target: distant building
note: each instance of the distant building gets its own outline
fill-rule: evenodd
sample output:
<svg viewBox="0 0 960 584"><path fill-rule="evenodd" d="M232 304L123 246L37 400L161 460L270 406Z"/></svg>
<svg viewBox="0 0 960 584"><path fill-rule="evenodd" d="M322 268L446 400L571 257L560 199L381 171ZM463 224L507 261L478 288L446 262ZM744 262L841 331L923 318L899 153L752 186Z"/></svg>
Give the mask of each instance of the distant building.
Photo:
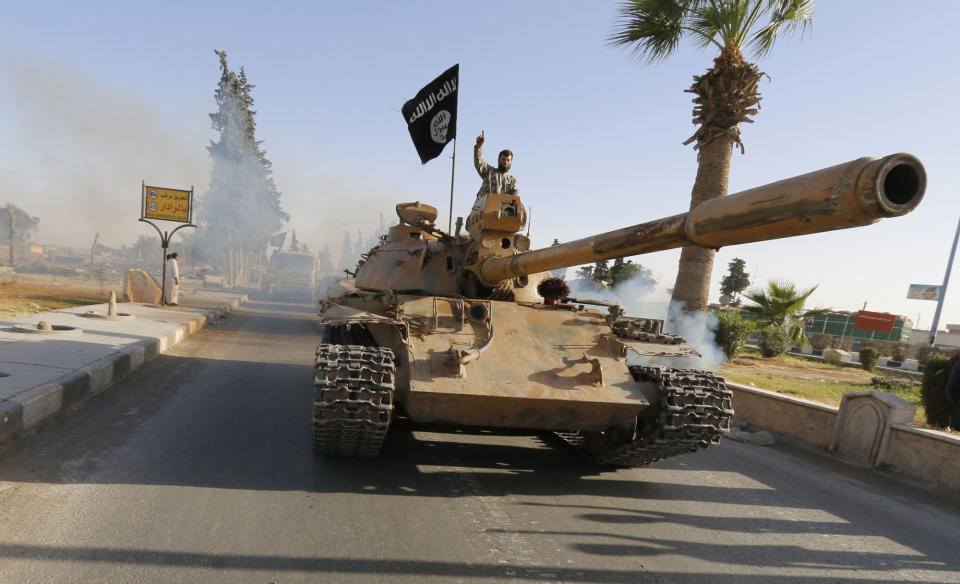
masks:
<svg viewBox="0 0 960 584"><path fill-rule="evenodd" d="M862 341L866 340L882 342L892 342L897 343L906 342L910 339L912 330L912 321L908 317L886 313L881 313L893 321L892 331L884 332L856 327L858 312L837 311L811 317L807 321L805 328L805 334L824 333L832 335L835 341L845 337L851 338L855 341Z"/></svg>
<svg viewBox="0 0 960 584"><path fill-rule="evenodd" d="M936 347L949 351L960 348L960 324L946 324L946 330L938 330L936 337ZM930 330L914 329L909 338L909 345L927 345L929 341Z"/></svg>

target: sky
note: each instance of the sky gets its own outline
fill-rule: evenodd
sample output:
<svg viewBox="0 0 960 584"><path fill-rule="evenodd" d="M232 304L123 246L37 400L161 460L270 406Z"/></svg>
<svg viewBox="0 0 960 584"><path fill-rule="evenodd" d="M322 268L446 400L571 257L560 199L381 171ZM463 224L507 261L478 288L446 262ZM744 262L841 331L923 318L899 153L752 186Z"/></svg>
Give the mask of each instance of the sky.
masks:
<svg viewBox="0 0 960 584"><path fill-rule="evenodd" d="M128 245L155 230L139 221L141 182L173 188L194 188L198 199L207 191L211 167L206 147L215 136L210 124L220 63L213 50L226 50L231 69L244 68L254 88L257 129L295 233L315 251L328 246L336 259L345 233L371 235L383 219L392 223L396 202L421 200L440 209L440 226L446 228L454 147L454 217L467 215L480 182L471 161L474 138L484 131L488 161L503 147L514 151L513 171L530 214L534 248L686 212L697 164L695 150L682 144L693 132L691 94L684 92L717 54L685 42L670 59L650 67L606 42L618 17L618 2L569 0L473 3L444 1L298 2L36 2L7 3L0 26L0 204L13 203L41 220L35 242L89 248L96 233L104 246ZM960 3L952 0L819 2L808 34L780 40L769 55L755 60L763 73L761 111L741 132L746 154L735 153L731 164L730 193L863 157L910 152L924 163L928 180L925 199L912 214L862 228L721 248L715 259L710 301L718 301L720 282L731 259L742 258L755 285L782 278L802 288L818 286L807 305L846 310L865 309L905 315L919 328L930 328L936 302L906 299L908 284L941 284L960 217L956 103L960 85L955 29ZM427 165L421 165L399 110L425 84L455 63L460 63L458 140ZM679 249L632 258L652 270L659 284L647 300L665 300L675 280ZM960 280L947 293L939 327L960 322Z"/></svg>

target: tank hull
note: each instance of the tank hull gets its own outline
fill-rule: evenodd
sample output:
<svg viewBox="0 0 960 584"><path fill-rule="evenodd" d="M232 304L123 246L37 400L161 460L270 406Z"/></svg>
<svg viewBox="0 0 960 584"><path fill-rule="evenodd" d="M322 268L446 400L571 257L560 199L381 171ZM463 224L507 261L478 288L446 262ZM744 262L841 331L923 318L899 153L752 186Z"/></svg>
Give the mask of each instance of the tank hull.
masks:
<svg viewBox="0 0 960 584"><path fill-rule="evenodd" d="M595 311L575 311L546 306L490 301L489 325L460 318L460 300L446 298L420 298L404 302L404 314L430 321L436 305L438 316L432 334L420 338L412 334L408 347L410 377L408 391L397 400L413 420L492 427L580 430L605 428L637 414L651 403L645 392L656 391L633 381L627 369L624 345L613 338L602 314ZM475 359L463 365L451 361L449 349L468 350L483 343L487 344Z"/></svg>
<svg viewBox="0 0 960 584"><path fill-rule="evenodd" d="M657 402L657 384L636 381L627 368L627 360L631 353L648 357L682 357L696 354L691 348L677 345L637 344L613 335L605 313L572 305L548 306L544 304L469 300L445 297L398 296L391 317L369 300L355 304L353 313L330 311L321 322L334 326L363 323L379 345L391 348L399 360L395 402L415 422L456 424L490 427L580 431L603 429L637 416ZM484 319L470 318L471 307L483 307Z"/></svg>

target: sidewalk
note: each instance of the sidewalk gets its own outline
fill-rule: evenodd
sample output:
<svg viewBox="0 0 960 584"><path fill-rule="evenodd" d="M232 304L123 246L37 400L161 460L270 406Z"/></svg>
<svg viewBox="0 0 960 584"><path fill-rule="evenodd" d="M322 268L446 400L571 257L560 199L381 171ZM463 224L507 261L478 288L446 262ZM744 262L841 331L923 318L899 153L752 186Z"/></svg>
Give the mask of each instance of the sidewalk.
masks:
<svg viewBox="0 0 960 584"><path fill-rule="evenodd" d="M215 322L247 299L245 294L202 290L181 296L181 306L169 307L137 303L117 303L117 313L130 315L114 320L81 316L89 312L106 315L107 304L69 308L0 320L0 443L6 442L18 433L31 428L56 415L62 408L81 401L99 392L124 375L165 351L209 322ZM35 330L40 320L50 324L55 330L48 332Z"/></svg>

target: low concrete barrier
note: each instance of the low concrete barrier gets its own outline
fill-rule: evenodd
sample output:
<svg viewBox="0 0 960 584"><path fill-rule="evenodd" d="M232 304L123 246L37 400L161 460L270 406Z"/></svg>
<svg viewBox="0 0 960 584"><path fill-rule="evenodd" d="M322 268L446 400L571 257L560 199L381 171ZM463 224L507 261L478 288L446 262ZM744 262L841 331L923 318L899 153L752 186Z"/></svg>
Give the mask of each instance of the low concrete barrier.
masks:
<svg viewBox="0 0 960 584"><path fill-rule="evenodd" d="M920 428L903 423L906 417L912 418L912 406L893 394L871 391L848 394L841 403L841 409L753 387L728 382L727 386L732 390L735 417L754 426L776 432L825 450L830 450L855 464L886 469L909 478L947 488L960 488L960 438L948 433Z"/></svg>
<svg viewBox="0 0 960 584"><path fill-rule="evenodd" d="M960 486L960 439L953 435L908 425L897 424L893 426L888 446L878 464L900 474L942 486L955 488Z"/></svg>
<svg viewBox="0 0 960 584"><path fill-rule="evenodd" d="M733 391L733 403L736 418L761 428L792 437L824 449L829 448L839 409L818 403L748 386L727 382L727 386Z"/></svg>
<svg viewBox="0 0 960 584"><path fill-rule="evenodd" d="M124 295L127 301L134 302L144 302L152 304L159 304L162 297L162 289L160 285L147 271L138 269L127 269L124 281Z"/></svg>

